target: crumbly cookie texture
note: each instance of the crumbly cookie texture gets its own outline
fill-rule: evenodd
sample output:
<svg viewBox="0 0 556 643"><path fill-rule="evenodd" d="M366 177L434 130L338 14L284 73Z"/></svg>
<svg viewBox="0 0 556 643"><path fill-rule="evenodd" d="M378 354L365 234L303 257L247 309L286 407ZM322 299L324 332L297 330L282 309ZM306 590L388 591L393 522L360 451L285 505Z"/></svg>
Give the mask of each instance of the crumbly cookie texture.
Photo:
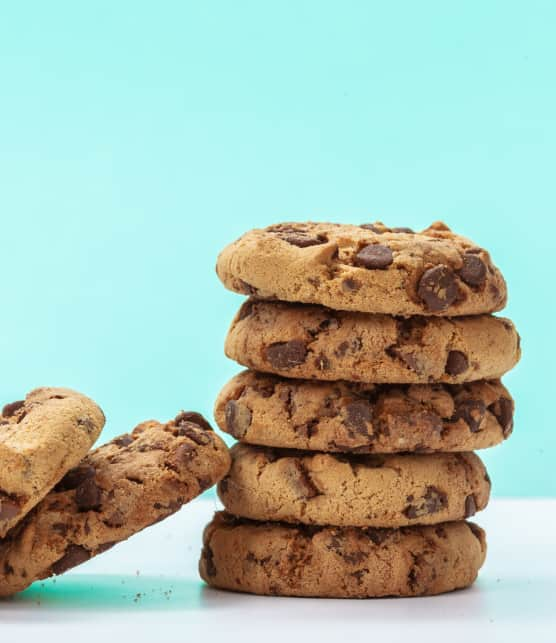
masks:
<svg viewBox="0 0 556 643"><path fill-rule="evenodd" d="M227 511L235 515L256 520L284 521L290 523L366 527L398 527L417 524L432 524L469 518L487 505L490 491L490 481L482 461L473 453L382 455L345 455L281 450L238 443L231 449L232 465L229 474L218 485L219 495Z"/></svg>
<svg viewBox="0 0 556 643"><path fill-rule="evenodd" d="M500 272L493 264L487 251L465 238L454 234L443 222L437 222L419 233L403 228L388 228L381 223L357 225L306 222L302 223L284 223L250 231L222 251L217 262L217 274L226 287L236 292L264 298L296 302L321 304L334 309L400 315L420 315L455 316L488 313L501 310L505 306L507 297L506 284Z"/></svg>
<svg viewBox="0 0 556 643"><path fill-rule="evenodd" d="M204 531L204 545L199 566L201 576L208 584L222 589L266 595L350 598L433 595L469 586L475 580L486 555L485 532L475 524L463 521L429 526L419 526L394 529L315 527L277 523L261 523L235 518L225 513L218 513Z"/></svg>
<svg viewBox="0 0 556 643"><path fill-rule="evenodd" d="M25 399L5 405L0 416L0 537L2 537L34 507L66 473L86 455L98 437L105 423L104 414L97 404L87 397L70 389L46 387L34 390L27 395Z"/></svg>
<svg viewBox="0 0 556 643"><path fill-rule="evenodd" d="M336 311L320 306L249 300L244 303L233 321L226 338L225 351L227 356L252 369L294 378L377 383L455 383L498 378L515 365L520 358L520 340L511 320L488 315L456 318L431 318L421 317L399 318L383 315Z"/></svg>
<svg viewBox="0 0 556 643"><path fill-rule="evenodd" d="M218 396L215 407L215 417L219 427L241 441L255 445L330 452L381 453L412 452L444 452L471 451L494 446L510 436L513 425L513 399L499 380L474 382L458 385L433 384L429 385L368 385L343 382L320 382L288 379L252 371L244 371L228 382Z"/></svg>
<svg viewBox="0 0 556 643"><path fill-rule="evenodd" d="M0 596L7 596L23 590L34 581L62 573L100 553L152 524L165 518L222 478L229 468L230 458L226 445L212 430L204 418L196 413L183 413L165 425L151 420L137 426L131 434L125 434L92 452L74 469L70 471L33 511L0 542Z"/></svg>

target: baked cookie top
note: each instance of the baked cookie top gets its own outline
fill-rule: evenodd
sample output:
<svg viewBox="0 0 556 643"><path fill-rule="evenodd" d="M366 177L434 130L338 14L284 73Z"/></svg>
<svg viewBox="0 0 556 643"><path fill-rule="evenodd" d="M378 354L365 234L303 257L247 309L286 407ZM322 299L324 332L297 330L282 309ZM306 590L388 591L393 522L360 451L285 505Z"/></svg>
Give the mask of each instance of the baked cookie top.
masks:
<svg viewBox="0 0 556 643"><path fill-rule="evenodd" d="M243 518L308 524L365 527L399 527L418 524L431 524L468 518L486 506L490 492L490 481L483 463L475 453L359 455L346 455L283 450L237 443L231 450L232 464L229 474L219 483L218 493L227 511Z"/></svg>
<svg viewBox="0 0 556 643"><path fill-rule="evenodd" d="M201 575L209 585L230 590L267 595L361 598L381 596L405 596L432 595L466 586L473 582L485 558L486 544L484 531L473 523L461 521L432 526L419 526L391 529L321 527L250 521L221 512L216 514L204 533L204 545L199 567Z"/></svg>
<svg viewBox="0 0 556 643"><path fill-rule="evenodd" d="M215 418L220 428L243 442L264 446L331 452L377 453L471 451L496 445L509 436L513 426L513 399L499 380L481 381L459 385L430 384L396 385L370 385L342 382L321 382L289 379L251 371L244 371L230 380L221 391L215 404Z"/></svg>
<svg viewBox="0 0 556 643"><path fill-rule="evenodd" d="M406 228L389 228L380 223L357 225L309 222L305 223L284 223L249 231L222 251L217 260L217 275L228 289L260 298L324 305L334 309L397 315L420 315L453 316L482 314L501 310L505 306L507 297L506 284L500 272L492 263L489 253L469 240L452 232L443 222L436 222L418 234Z"/></svg>
<svg viewBox="0 0 556 643"><path fill-rule="evenodd" d="M512 322L504 318L486 315L453 318L425 317L396 318L387 315L337 311L315 305L249 300L242 305L232 324L226 338L225 351L227 356L252 369L295 378L376 383L452 383L499 378L516 364L520 356L520 340Z"/></svg>
<svg viewBox="0 0 556 643"><path fill-rule="evenodd" d="M24 400L6 404L0 416L0 537L4 536L32 507L36 505L59 480L87 454L99 435L105 423L104 414L97 404L87 397L71 389L46 387L31 391Z"/></svg>
<svg viewBox="0 0 556 643"><path fill-rule="evenodd" d="M0 596L7 596L23 590L34 581L63 573L168 516L222 478L229 468L230 458L227 447L202 416L196 413L182 413L165 425L152 420L142 423L129 434L122 435L92 452L75 468L68 472L58 485L0 543Z"/></svg>

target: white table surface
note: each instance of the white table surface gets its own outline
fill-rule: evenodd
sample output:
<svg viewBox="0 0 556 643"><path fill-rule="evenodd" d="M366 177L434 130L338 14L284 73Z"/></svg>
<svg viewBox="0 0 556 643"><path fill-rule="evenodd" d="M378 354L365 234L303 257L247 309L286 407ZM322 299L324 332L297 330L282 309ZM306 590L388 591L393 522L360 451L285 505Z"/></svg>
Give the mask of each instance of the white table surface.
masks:
<svg viewBox="0 0 556 643"><path fill-rule="evenodd" d="M8 643L26 641L45 643L52 641L99 642L99 636L109 636L108 641L120 639L130 643L155 640L268 642L323 641L393 641L467 643L486 641L522 642L556 641L556 499L494 500L476 519L487 531L490 551L477 583L470 589L432 598L353 600L275 598L243 595L209 589L200 581L196 570L202 530L217 507L217 499L196 501L175 515L63 576L35 585L19 596L0 603L0 637Z"/></svg>

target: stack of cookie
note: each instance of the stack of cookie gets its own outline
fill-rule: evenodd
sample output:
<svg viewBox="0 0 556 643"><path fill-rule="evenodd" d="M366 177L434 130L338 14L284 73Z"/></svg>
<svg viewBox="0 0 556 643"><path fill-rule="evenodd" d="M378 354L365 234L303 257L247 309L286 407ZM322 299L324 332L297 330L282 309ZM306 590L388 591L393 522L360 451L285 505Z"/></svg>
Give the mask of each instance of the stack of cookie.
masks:
<svg viewBox="0 0 556 643"><path fill-rule="evenodd" d="M165 425L154 421L143 422L133 430L88 453L103 428L105 420L102 410L90 399L72 390L59 388L41 388L33 391L23 400L5 405L0 416L0 591L0 597L9 596L24 589L36 580L63 573L177 511L181 506L218 481L227 473L230 463L227 447L200 414L183 412Z"/></svg>
<svg viewBox="0 0 556 643"><path fill-rule="evenodd" d="M513 400L498 378L517 363L520 353L518 334L509 320L490 315L506 304L506 284L486 251L437 222L419 234L405 228L390 229L380 223L358 226L308 223L278 225L248 233L221 252L216 272L229 289L249 295L233 322L226 341L226 355L251 369L233 378L220 393L215 409L218 425L241 441L232 448L232 468L218 489L226 511L217 514L205 531L200 567L202 578L215 587L260 594L343 597L404 596L435 594L467 586L474 581L487 553L484 531L466 519L487 505L491 484L482 461L472 451L500 444L512 431Z"/></svg>

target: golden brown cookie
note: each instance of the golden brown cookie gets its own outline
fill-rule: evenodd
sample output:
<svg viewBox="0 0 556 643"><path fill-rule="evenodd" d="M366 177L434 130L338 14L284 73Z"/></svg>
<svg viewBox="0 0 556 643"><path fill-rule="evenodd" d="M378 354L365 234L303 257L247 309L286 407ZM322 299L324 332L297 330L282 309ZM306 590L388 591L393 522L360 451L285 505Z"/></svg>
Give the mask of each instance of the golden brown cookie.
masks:
<svg viewBox="0 0 556 643"><path fill-rule="evenodd" d="M39 388L29 393L25 399L5 405L0 416L0 537L2 537L34 507L62 477L84 457L100 434L105 422L104 414L94 401L79 393L65 388Z"/></svg>
<svg viewBox="0 0 556 643"><path fill-rule="evenodd" d="M211 586L229 590L267 595L350 598L364 598L384 596L412 596L433 595L465 587L473 583L486 555L485 532L475 524L462 521L429 526L420 526L391 529L316 527L278 523L263 523L235 518L225 513L217 513L204 532L204 546L199 566L202 578Z"/></svg>
<svg viewBox="0 0 556 643"><path fill-rule="evenodd" d="M469 240L451 232L445 224L438 222L419 233L403 228L390 229L380 223L357 226L341 224L308 223L285 223L250 231L224 249L218 258L217 272L224 285L233 291L265 298L296 302L321 304L334 309L398 315L437 315L456 316L488 313L501 310L506 304L506 285L500 272L493 264L488 253Z"/></svg>
<svg viewBox="0 0 556 643"><path fill-rule="evenodd" d="M129 434L122 435L88 455L78 467L68 472L59 484L0 543L0 596L7 596L22 590L35 581L59 574L86 561L152 524L165 518L222 478L229 468L230 459L227 447L198 413L182 413L166 424L150 421L139 425Z"/></svg>
<svg viewBox="0 0 556 643"><path fill-rule="evenodd" d="M240 309L229 330L225 346L227 356L252 369L294 378L379 383L421 383L440 382L452 384L483 379L496 379L514 366L520 358L519 336L510 320L489 315L455 318L412 317L405 319L382 315L335 311L319 306L248 300Z"/></svg>
<svg viewBox="0 0 556 643"><path fill-rule="evenodd" d="M513 399L499 380L474 382L458 385L435 384L389 385L373 385L288 379L252 371L244 371L228 382L218 396L215 407L215 417L219 427L241 441L256 445L316 451L371 453L472 451L496 445L509 436L513 426Z"/></svg>
<svg viewBox="0 0 556 643"><path fill-rule="evenodd" d="M219 484L218 493L227 511L235 515L256 520L284 521L290 523L366 527L397 527L419 524L434 524L468 518L486 506L490 492L490 481L484 466L478 456L472 453L381 455L345 455L281 450L238 443L231 449L232 465L229 474Z"/></svg>

